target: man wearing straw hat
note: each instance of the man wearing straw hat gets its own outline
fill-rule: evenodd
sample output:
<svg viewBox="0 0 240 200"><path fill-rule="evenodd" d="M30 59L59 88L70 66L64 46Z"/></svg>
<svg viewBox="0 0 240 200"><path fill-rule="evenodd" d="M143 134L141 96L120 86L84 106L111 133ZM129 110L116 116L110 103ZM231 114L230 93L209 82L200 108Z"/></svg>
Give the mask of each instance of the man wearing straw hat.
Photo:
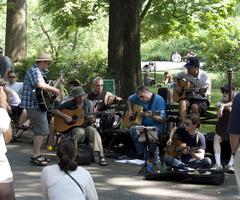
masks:
<svg viewBox="0 0 240 200"><path fill-rule="evenodd" d="M34 91L38 88L47 91L54 93L57 96L60 92L58 89L51 86L46 83L44 79L44 75L48 70L48 68L52 60L51 55L46 53L40 53L37 58L35 63L27 72L24 79L22 96L21 103L21 107L27 109L27 114L31 122L34 133L33 144L33 155L30 160L33 165L42 166L47 165L50 160L42 156L40 153L41 146L45 137L49 134L47 115L47 112L40 110L37 101L36 95Z"/></svg>

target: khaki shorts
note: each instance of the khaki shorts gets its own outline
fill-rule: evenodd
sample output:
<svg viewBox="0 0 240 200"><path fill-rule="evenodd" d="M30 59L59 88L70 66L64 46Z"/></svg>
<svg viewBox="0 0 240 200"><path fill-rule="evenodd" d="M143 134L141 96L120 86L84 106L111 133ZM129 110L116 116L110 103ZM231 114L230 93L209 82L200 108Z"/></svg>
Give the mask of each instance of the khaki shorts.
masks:
<svg viewBox="0 0 240 200"><path fill-rule="evenodd" d="M32 127L33 131L35 134L36 135L48 135L49 133L48 123L47 116L47 112L43 112L39 109L34 109L28 108L27 111L28 119L29 117Z"/></svg>

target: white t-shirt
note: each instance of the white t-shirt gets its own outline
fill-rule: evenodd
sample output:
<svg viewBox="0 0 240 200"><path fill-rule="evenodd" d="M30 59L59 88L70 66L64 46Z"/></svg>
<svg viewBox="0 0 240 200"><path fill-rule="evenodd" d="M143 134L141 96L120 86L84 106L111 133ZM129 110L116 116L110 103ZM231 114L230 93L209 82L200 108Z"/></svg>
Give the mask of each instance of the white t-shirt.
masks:
<svg viewBox="0 0 240 200"><path fill-rule="evenodd" d="M6 110L2 108L0 108L0 118L1 116L0 125L0 183L5 182L10 182L12 179L12 172L7 158L5 154L6 154L7 150L5 143L5 142L4 138L3 133L8 130L10 123L10 118Z"/></svg>
<svg viewBox="0 0 240 200"><path fill-rule="evenodd" d="M21 102L21 100L19 96L13 89L9 88L10 93L9 102L8 102L10 106L18 106Z"/></svg>
<svg viewBox="0 0 240 200"><path fill-rule="evenodd" d="M22 94L23 82L15 82L13 83L7 83L7 86L12 89L17 93L20 98L21 98Z"/></svg>
<svg viewBox="0 0 240 200"><path fill-rule="evenodd" d="M82 167L78 167L75 171L69 172L74 179L79 183L82 188L84 192L84 195L78 185L63 171L61 170L57 164L53 165L44 167L42 171L41 180L42 190L42 194L43 200L97 200L98 198L96 190L91 176L89 172L83 168Z"/></svg>

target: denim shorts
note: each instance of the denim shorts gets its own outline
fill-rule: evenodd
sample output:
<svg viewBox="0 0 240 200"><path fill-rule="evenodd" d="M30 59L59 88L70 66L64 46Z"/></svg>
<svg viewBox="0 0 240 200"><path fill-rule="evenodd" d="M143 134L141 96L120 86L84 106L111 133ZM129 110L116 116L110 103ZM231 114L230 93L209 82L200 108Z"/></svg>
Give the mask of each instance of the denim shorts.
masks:
<svg viewBox="0 0 240 200"><path fill-rule="evenodd" d="M32 108L27 108L27 114L29 119L32 126L33 131L35 135L47 135L49 134L48 121L47 116L47 112L43 112L39 109L38 108L30 109Z"/></svg>

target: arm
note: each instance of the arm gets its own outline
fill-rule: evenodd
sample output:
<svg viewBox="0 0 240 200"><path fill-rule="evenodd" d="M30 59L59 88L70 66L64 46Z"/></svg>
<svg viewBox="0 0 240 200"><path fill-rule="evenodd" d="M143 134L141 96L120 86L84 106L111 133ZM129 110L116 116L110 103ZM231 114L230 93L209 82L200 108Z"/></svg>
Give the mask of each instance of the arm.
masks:
<svg viewBox="0 0 240 200"><path fill-rule="evenodd" d="M62 118L68 123L72 121L72 117L71 117L66 114L62 112L58 109L54 109L53 112L53 114L58 116Z"/></svg>
<svg viewBox="0 0 240 200"><path fill-rule="evenodd" d="M222 117L223 111L224 109L228 107L232 107L232 102L227 102L229 103L222 103L218 110L217 115L218 117Z"/></svg>
<svg viewBox="0 0 240 200"><path fill-rule="evenodd" d="M55 95L59 95L60 94L60 90L47 84L44 82L38 82L36 86L41 89L44 90L50 91L51 92L55 94Z"/></svg>
<svg viewBox="0 0 240 200"><path fill-rule="evenodd" d="M176 132L177 128L178 127L174 127L171 131L169 137L168 142L167 140L167 145L169 145L170 146L172 142L172 140Z"/></svg>
<svg viewBox="0 0 240 200"><path fill-rule="evenodd" d="M6 130L4 131L3 135L6 143L10 142L10 141L12 138L12 131L10 121L10 119L7 113L7 109L8 105L6 100L7 100L6 94L5 93L2 86L1 88L0 86L0 109L2 109L3 115L2 113L1 120L4 126L7 126L2 128Z"/></svg>

